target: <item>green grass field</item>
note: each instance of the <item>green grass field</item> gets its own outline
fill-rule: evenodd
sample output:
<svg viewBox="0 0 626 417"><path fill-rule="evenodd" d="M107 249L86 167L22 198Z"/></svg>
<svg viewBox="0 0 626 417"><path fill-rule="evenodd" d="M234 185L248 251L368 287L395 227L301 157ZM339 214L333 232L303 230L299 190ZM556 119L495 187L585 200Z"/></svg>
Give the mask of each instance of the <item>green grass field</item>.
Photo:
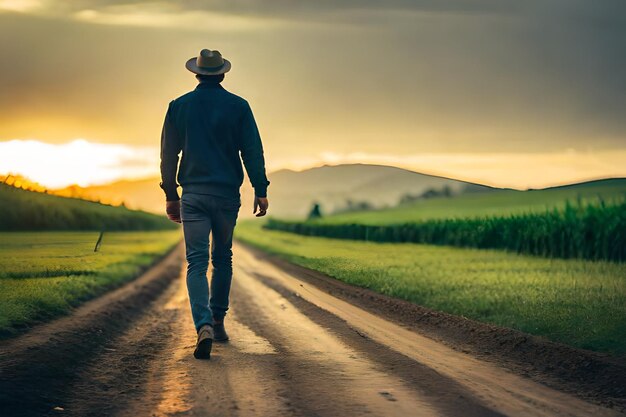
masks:
<svg viewBox="0 0 626 417"><path fill-rule="evenodd" d="M0 336L6 337L35 322L49 319L67 312L73 307L135 277L181 239L180 230L171 231L123 232L105 233L99 252L93 252L99 233L94 232L0 232Z"/></svg>
<svg viewBox="0 0 626 417"><path fill-rule="evenodd" d="M567 200L574 202L579 198L584 202L594 203L601 199L609 202L614 199L622 200L626 194L626 179L609 179L561 187L540 190L522 191L509 190L463 194L456 197L447 198L441 197L423 200L411 204L383 210L344 213L325 217L313 221L328 224L356 223L370 225L384 225L417 222L434 219L467 218L485 216L500 216L510 214L533 212L541 212L553 208L563 209Z"/></svg>
<svg viewBox="0 0 626 417"><path fill-rule="evenodd" d="M428 245L361 242L302 236L290 233L262 229L262 222L244 221L237 227L236 238L295 263L321 272L345 282L416 303L434 309L546 337L552 340L587 349L626 355L626 265L600 261L596 262L577 260L548 259L512 254L495 250L468 249Z"/></svg>

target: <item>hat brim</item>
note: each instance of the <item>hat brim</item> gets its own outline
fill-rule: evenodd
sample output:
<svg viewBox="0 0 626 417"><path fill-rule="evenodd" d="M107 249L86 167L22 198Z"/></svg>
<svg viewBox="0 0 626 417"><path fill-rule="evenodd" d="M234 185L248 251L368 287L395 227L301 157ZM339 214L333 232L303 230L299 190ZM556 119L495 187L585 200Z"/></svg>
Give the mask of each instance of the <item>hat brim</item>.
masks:
<svg viewBox="0 0 626 417"><path fill-rule="evenodd" d="M197 66L196 62L197 58L193 57L186 62L186 68L193 73L203 75L216 75L223 74L227 72L231 69L231 62L224 58L224 64L218 68L214 70L209 69Z"/></svg>

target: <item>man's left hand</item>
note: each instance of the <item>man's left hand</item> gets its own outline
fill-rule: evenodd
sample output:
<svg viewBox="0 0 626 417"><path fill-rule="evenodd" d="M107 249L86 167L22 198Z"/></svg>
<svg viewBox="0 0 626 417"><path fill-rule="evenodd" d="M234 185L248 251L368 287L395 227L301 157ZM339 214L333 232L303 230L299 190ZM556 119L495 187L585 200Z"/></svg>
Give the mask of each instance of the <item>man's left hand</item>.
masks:
<svg viewBox="0 0 626 417"><path fill-rule="evenodd" d="M168 219L172 221L177 223L181 223L181 205L180 200L175 200L177 201L166 201L166 211Z"/></svg>
<svg viewBox="0 0 626 417"><path fill-rule="evenodd" d="M254 205L253 212L256 216L257 217L261 217L265 216L269 207L269 202L267 198L265 197L259 197L255 196L254 201Z"/></svg>

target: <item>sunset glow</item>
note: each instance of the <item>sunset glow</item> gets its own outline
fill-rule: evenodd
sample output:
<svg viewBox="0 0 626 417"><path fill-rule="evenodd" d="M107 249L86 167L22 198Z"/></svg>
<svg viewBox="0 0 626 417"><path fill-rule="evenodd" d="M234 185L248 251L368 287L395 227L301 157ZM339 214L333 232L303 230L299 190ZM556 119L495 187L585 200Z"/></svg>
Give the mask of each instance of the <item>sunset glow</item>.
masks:
<svg viewBox="0 0 626 417"><path fill-rule="evenodd" d="M536 188L606 177L626 177L626 168L622 162L626 159L626 150L615 152L579 152L567 150L562 152L544 153L430 153L398 155L357 152L344 154L325 151L311 158L273 159L269 161L268 168L273 171L286 168L297 171L324 164L330 165L364 163L396 166L419 172L455 178L494 186L521 189ZM51 144L34 140L13 140L0 143L0 175L20 174L33 181L50 188L60 188L76 184L82 186L102 184L123 179L135 179L159 176L159 147L141 147L119 144L94 143L83 139L77 139L63 144Z"/></svg>

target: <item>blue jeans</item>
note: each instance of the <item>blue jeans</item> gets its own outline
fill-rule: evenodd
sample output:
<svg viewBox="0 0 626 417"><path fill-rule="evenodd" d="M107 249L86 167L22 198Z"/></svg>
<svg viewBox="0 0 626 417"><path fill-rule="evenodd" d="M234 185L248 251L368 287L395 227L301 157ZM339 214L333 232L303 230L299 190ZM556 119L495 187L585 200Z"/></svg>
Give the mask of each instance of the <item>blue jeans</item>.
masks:
<svg viewBox="0 0 626 417"><path fill-rule="evenodd" d="M181 213L188 266L186 279L192 314L196 330L207 324L213 325L214 321L221 321L226 314L229 304L229 295L232 278L232 243L233 233L241 203L239 198L227 198L201 194L183 192L181 203ZM209 235L211 235L211 247L210 253L213 267L209 294L207 275L209 260Z"/></svg>

